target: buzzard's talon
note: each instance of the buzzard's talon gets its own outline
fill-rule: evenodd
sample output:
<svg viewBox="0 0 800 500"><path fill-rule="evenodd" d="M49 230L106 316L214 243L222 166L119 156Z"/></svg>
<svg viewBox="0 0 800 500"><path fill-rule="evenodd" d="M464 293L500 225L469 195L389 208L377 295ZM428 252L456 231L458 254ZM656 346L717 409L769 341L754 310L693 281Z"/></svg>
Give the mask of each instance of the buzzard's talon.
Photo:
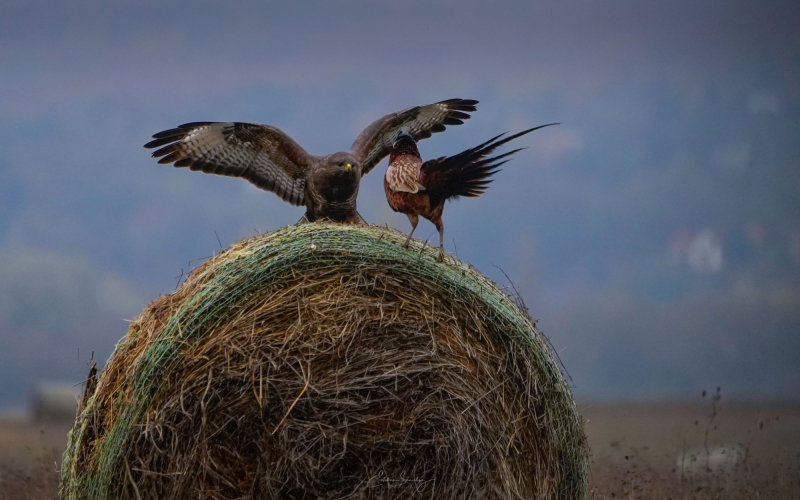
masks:
<svg viewBox="0 0 800 500"><path fill-rule="evenodd" d="M352 222L353 225L361 226L361 225L365 226L369 225L358 212L355 212L355 217L353 221Z"/></svg>

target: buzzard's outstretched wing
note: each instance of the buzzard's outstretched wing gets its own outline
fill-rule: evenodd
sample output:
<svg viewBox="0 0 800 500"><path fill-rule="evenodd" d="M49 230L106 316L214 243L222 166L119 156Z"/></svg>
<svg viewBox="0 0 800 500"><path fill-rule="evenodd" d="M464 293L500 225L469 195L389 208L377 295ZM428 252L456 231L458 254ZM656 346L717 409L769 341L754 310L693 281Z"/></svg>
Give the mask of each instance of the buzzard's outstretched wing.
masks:
<svg viewBox="0 0 800 500"><path fill-rule="evenodd" d="M470 118L469 112L475 112L478 101L462 99L451 99L432 104L408 108L385 116L375 121L362 132L352 145L350 152L354 155L361 165L362 176L366 174L386 156L390 153L394 142L401 128L408 129L416 141L430 137L432 133L444 131L447 125L460 125L465 120Z"/></svg>
<svg viewBox="0 0 800 500"><path fill-rule="evenodd" d="M313 157L287 135L274 126L245 123L225 122L193 122L153 135L154 140L146 144L146 148L162 147L153 153L152 157L161 157L159 163L165 164L174 162L175 167L187 167L207 173L244 178L259 188L272 192L293 205L303 205L307 171L314 161Z"/></svg>

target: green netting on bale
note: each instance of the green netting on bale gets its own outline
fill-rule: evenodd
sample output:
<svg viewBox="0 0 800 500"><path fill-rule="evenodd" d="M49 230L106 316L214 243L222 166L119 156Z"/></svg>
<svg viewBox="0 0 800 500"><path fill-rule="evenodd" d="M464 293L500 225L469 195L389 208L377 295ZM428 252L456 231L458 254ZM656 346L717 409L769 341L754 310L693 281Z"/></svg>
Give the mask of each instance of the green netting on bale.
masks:
<svg viewBox="0 0 800 500"><path fill-rule="evenodd" d="M405 237L383 228L329 224L303 224L241 241L195 270L178 290L151 303L116 347L71 431L61 470L62 497L75 499L140 498L581 498L587 497L587 453L582 424L566 381L544 336L516 304L483 275L453 258L437 262L437 251L414 241L409 250L400 246Z"/></svg>

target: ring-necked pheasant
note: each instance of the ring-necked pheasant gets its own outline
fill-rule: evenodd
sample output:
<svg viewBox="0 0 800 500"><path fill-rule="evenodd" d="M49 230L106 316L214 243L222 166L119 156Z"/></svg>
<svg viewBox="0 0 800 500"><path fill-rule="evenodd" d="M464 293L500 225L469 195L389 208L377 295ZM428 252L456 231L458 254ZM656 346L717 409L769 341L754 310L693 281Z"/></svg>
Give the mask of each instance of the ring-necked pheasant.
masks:
<svg viewBox="0 0 800 500"><path fill-rule="evenodd" d="M439 158L423 162L419 153L413 131L404 128L400 130L392 148L389 165L384 177L384 186L388 202L393 210L407 215L412 227L404 246L408 247L411 238L421 216L430 221L436 226L439 234L440 261L444 258L442 213L445 201L461 197L477 197L482 195L492 181L489 177L498 172L501 165L507 161L509 156L525 148L518 149L490 158L486 158L498 147L514 139L531 132L554 124L548 124L529 129L507 137L501 134L480 145L453 156Z"/></svg>

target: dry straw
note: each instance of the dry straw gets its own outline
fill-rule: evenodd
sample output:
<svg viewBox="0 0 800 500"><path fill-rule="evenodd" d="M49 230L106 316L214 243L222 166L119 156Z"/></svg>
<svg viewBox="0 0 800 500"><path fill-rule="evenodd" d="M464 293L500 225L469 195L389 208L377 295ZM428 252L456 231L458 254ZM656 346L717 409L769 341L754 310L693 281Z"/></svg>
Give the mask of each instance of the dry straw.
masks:
<svg viewBox="0 0 800 500"><path fill-rule="evenodd" d="M72 499L202 498L207 499L396 498L575 499L587 496L587 454L582 424L565 379L544 336L517 305L479 272L453 259L439 264L436 251L414 242L410 249L401 248L403 236L381 228L307 223L245 240L197 268L178 290L151 303L119 343L77 419L61 466L62 497Z"/></svg>

